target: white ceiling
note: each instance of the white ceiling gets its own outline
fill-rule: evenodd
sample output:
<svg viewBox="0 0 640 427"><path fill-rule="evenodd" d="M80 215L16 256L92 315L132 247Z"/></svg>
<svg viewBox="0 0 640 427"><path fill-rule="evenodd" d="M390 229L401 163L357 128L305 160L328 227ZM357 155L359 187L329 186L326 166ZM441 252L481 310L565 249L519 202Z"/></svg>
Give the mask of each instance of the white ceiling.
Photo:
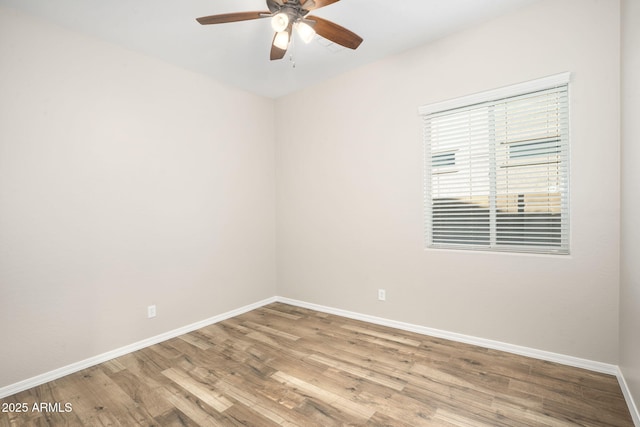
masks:
<svg viewBox="0 0 640 427"><path fill-rule="evenodd" d="M269 61L269 52L273 34L268 19L202 26L195 21L196 17L230 12L267 10L265 0L0 0L0 4L35 15L70 29L99 38L209 76L215 79L260 95L275 98L332 77L362 65L431 41L528 4L535 0L343 0L315 11L315 15L328 19L360 35L365 40L355 52L330 43L318 36L307 46L294 36L293 46L282 61Z"/></svg>

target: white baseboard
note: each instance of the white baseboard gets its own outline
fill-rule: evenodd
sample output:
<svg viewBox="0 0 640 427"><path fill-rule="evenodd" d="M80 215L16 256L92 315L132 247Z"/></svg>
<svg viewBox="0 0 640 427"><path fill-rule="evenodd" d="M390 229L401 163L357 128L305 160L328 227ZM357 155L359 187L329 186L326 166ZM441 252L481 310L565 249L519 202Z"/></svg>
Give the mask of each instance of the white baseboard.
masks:
<svg viewBox="0 0 640 427"><path fill-rule="evenodd" d="M608 364L526 347L441 330L392 320L314 304L278 296L276 301L292 305L363 321L371 323L440 338L479 346L534 358L612 375L617 375L619 371L616 365Z"/></svg>
<svg viewBox="0 0 640 427"><path fill-rule="evenodd" d="M619 383L632 417L635 426L640 427L640 412L638 408L633 399L632 395L620 368L619 367L616 375Z"/></svg>
<svg viewBox="0 0 640 427"><path fill-rule="evenodd" d="M264 300L244 306L210 318L152 337L143 340L105 353L62 367L4 387L0 388L0 399L79 371L147 347L193 331L219 322L234 317L276 301L276 297L271 297Z"/></svg>

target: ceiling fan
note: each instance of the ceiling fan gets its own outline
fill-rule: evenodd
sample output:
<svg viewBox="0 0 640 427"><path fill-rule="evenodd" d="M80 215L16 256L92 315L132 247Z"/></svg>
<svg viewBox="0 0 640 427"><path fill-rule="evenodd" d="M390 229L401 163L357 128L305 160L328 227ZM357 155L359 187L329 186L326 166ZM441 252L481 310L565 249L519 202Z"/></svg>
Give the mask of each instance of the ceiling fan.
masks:
<svg viewBox="0 0 640 427"><path fill-rule="evenodd" d="M310 11L335 3L341 0L266 0L269 11L240 12L215 15L197 18L197 22L203 25L217 24L267 18L271 18L271 24L275 33L272 44L270 55L270 60L278 60L284 57L289 45L293 28L295 28L298 34L306 43L310 42L315 34L319 35L335 43L351 49L356 49L363 40L360 36L332 22L316 16L309 15Z"/></svg>

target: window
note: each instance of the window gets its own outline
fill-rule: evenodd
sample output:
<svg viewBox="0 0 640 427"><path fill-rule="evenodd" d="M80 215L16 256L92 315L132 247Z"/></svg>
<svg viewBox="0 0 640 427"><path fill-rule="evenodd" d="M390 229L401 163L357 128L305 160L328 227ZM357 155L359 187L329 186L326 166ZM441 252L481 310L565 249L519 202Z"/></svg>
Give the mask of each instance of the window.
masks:
<svg viewBox="0 0 640 427"><path fill-rule="evenodd" d="M428 247L524 252L567 254L569 250L569 199L568 72L539 80L423 107L419 110L424 119L425 163L426 240Z"/></svg>

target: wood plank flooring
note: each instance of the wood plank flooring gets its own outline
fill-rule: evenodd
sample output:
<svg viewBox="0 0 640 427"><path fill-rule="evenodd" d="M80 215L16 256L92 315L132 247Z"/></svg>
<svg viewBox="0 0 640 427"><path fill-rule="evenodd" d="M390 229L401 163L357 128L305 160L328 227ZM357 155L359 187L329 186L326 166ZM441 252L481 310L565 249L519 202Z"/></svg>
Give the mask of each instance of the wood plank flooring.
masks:
<svg viewBox="0 0 640 427"><path fill-rule="evenodd" d="M0 400L0 405L7 409L26 404L28 412L0 412L0 426L306 426L576 426L634 426L615 377L478 347L379 326L278 303L274 303L242 315L144 349ZM52 405L42 411L33 411L43 403ZM65 412L67 402L72 411Z"/></svg>

